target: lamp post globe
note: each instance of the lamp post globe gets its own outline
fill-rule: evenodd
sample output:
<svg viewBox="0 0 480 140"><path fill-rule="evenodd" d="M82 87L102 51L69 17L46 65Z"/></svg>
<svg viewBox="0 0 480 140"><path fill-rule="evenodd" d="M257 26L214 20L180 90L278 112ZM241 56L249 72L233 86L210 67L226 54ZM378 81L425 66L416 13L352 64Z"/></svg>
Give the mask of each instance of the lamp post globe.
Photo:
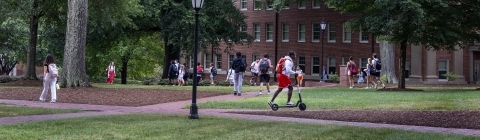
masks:
<svg viewBox="0 0 480 140"><path fill-rule="evenodd" d="M324 58L323 60L324 56L324 33L326 26L326 24L323 20L320 25L321 25L322 35L321 39L322 41L322 48L321 63L321 67L319 67L319 69L324 67ZM322 72L321 77L322 81L325 81L324 77L325 77L323 72L323 68L322 70L318 70Z"/></svg>
<svg viewBox="0 0 480 140"><path fill-rule="evenodd" d="M194 54L193 52L194 58L194 64L197 64L198 62L197 58L198 50L198 26L199 22L198 18L199 14L199 10L202 8L204 1L205 0L192 0L192 5L195 11L195 23L194 46ZM197 78L193 78L192 95L192 103L190 107L190 113L188 117L190 119L197 119L199 118L198 113L198 108L196 104L196 96L198 80ZM193 75L196 76L197 74L197 67L195 66L193 66Z"/></svg>

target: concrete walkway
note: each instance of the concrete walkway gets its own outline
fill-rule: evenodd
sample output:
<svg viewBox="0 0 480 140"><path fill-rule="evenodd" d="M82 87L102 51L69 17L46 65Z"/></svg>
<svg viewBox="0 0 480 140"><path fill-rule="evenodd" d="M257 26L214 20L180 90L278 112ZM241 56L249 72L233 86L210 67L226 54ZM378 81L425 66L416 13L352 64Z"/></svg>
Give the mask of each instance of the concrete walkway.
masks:
<svg viewBox="0 0 480 140"><path fill-rule="evenodd" d="M69 109L78 109L85 110L85 112L60 114L24 116L0 118L0 124L12 124L33 121L37 121L57 119L70 118L89 116L111 115L140 113L151 113L174 114L183 114L187 116L189 113L189 109L183 109L181 108L187 105L191 105L191 101L184 101L165 103L153 105L137 107L114 106L100 105L77 104L63 103L43 103L35 101L13 100L8 100L0 99L1 103L32 107L52 108ZM200 120L204 116L212 116L247 119L253 120L272 121L300 122L305 123L328 124L377 128L387 128L425 132L432 132L450 134L456 134L472 136L480 136L480 130L470 129L443 128L437 127L415 126L388 124L367 123L361 122L350 122L326 120L307 119L299 118L280 117L242 114L226 113L227 112L240 111L237 109L233 110L223 109L199 109ZM205 98L197 99L197 103L201 103L209 101L226 100L235 100L257 96L258 92L248 92L246 93L242 93L242 96L225 95Z"/></svg>

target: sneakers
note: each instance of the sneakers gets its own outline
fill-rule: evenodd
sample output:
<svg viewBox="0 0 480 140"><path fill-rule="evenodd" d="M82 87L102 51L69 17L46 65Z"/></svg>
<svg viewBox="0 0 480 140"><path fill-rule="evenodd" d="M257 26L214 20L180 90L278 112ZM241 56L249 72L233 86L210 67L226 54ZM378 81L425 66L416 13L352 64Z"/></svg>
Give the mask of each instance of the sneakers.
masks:
<svg viewBox="0 0 480 140"><path fill-rule="evenodd" d="M382 85L385 90L385 85L383 83Z"/></svg>
<svg viewBox="0 0 480 140"><path fill-rule="evenodd" d="M249 81L249 82L252 87L253 85L252 80Z"/></svg>
<svg viewBox="0 0 480 140"><path fill-rule="evenodd" d="M369 89L369 87L364 88L367 89Z"/></svg>
<svg viewBox="0 0 480 140"><path fill-rule="evenodd" d="M45 102L45 100L39 99L41 103L42 101L42 103Z"/></svg>
<svg viewBox="0 0 480 140"><path fill-rule="evenodd" d="M235 95L237 95L237 92L232 93Z"/></svg>
<svg viewBox="0 0 480 140"><path fill-rule="evenodd" d="M269 106L273 106L273 104L276 104L272 101L270 101L268 102Z"/></svg>
<svg viewBox="0 0 480 140"><path fill-rule="evenodd" d="M259 95L262 95L262 92L260 90Z"/></svg>
<svg viewBox="0 0 480 140"><path fill-rule="evenodd" d="M348 88L352 89L354 87L351 86Z"/></svg>
<svg viewBox="0 0 480 140"><path fill-rule="evenodd" d="M291 101L285 104L288 106L294 106L294 102L293 104Z"/></svg>
<svg viewBox="0 0 480 140"><path fill-rule="evenodd" d="M55 103L56 101L57 100L54 100L50 101L50 103Z"/></svg>
<svg viewBox="0 0 480 140"><path fill-rule="evenodd" d="M239 96L241 96L241 93L236 94Z"/></svg>
<svg viewBox="0 0 480 140"><path fill-rule="evenodd" d="M268 91L267 94L270 94L270 91Z"/></svg>

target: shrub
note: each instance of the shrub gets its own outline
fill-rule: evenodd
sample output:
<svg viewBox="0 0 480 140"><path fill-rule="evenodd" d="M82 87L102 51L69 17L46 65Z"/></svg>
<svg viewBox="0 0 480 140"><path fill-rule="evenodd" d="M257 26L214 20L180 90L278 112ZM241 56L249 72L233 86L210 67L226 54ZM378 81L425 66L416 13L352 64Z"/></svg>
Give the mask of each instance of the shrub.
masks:
<svg viewBox="0 0 480 140"><path fill-rule="evenodd" d="M0 83L4 83L13 82L19 80L19 78L17 78L6 76L1 76L0 79Z"/></svg>
<svg viewBox="0 0 480 140"><path fill-rule="evenodd" d="M339 77L337 73L335 72L332 74L333 73L329 74L328 73L329 79L330 81L334 82L338 82Z"/></svg>
<svg viewBox="0 0 480 140"><path fill-rule="evenodd" d="M229 86L230 84L230 82L228 81L221 81L217 82L217 85L220 86Z"/></svg>
<svg viewBox="0 0 480 140"><path fill-rule="evenodd" d="M168 83L168 79L158 79L153 81L157 82L156 83L156 85L167 85Z"/></svg>
<svg viewBox="0 0 480 140"><path fill-rule="evenodd" d="M383 83L387 83L387 78L386 74L382 74L384 75L381 75L380 79L382 82Z"/></svg>
<svg viewBox="0 0 480 140"><path fill-rule="evenodd" d="M449 81L455 81L458 77L455 73L451 72L446 73L441 75L445 77L448 79L447 83L448 85Z"/></svg>

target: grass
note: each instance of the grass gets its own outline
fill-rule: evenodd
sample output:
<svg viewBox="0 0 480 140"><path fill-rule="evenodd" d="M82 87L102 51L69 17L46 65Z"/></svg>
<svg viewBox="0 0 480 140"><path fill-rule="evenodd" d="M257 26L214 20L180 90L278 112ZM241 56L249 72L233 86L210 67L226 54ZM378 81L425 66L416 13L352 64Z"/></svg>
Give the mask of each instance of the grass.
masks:
<svg viewBox="0 0 480 140"><path fill-rule="evenodd" d="M0 118L3 117L8 117L23 116L36 115L53 114L68 113L72 113L81 112L81 110L73 109L52 109L42 108L26 107L9 105L1 103L0 104Z"/></svg>
<svg viewBox="0 0 480 140"><path fill-rule="evenodd" d="M0 139L180 139L184 140L193 139L227 139L231 140L242 139L304 139L384 139L446 139L452 140L459 139L479 139L478 137L462 136L449 134L425 133L401 130L378 128L367 128L347 126L329 125L322 125L302 123L245 120L213 117L202 117L198 120L190 120L184 115L137 114L136 114L129 115L100 116L33 122L10 125L4 125L0 126Z"/></svg>
<svg viewBox="0 0 480 140"><path fill-rule="evenodd" d="M95 83L91 85L95 87L106 88L142 88L157 89L176 90L192 90L192 86L168 86L154 85L150 85L130 84L125 85L117 84L113 84L113 85L101 83ZM197 91L208 91L221 92L228 93L232 92L233 94L233 86L227 87L229 86L197 86ZM257 91L259 90L259 86L243 86L242 88L242 92ZM276 87L278 86L272 86L269 88L274 89L278 88Z"/></svg>
<svg viewBox="0 0 480 140"><path fill-rule="evenodd" d="M424 88L425 91L413 92L376 91L371 89L358 89L336 88L316 88L314 89L305 89L301 91L302 99L307 106L307 110L329 109L352 110L480 110L480 92L471 89L461 88L463 89L441 88ZM213 101L199 104L199 108L211 108L234 109L271 109L266 103L271 99L271 95L263 95L253 98L249 98L241 100L219 101ZM285 90L276 98L275 102L280 105L284 105L286 102L287 95ZM297 89L293 91L292 102L298 101Z"/></svg>

